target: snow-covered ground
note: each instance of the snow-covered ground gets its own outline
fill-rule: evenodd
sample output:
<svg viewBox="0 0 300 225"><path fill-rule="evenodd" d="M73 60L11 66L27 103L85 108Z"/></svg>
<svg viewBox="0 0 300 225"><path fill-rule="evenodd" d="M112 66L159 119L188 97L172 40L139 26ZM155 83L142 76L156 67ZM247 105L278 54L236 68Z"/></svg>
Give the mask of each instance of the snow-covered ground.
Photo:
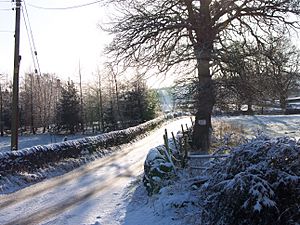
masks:
<svg viewBox="0 0 300 225"><path fill-rule="evenodd" d="M63 224L113 225L170 225L192 225L197 224L197 208L195 196L191 187L190 177L186 177L179 182L176 187L172 186L162 189L159 195L148 197L146 191L141 182L141 174L143 170L143 163L149 149L162 143L163 127L148 136L130 146L124 146L123 150L109 157L97 160L65 175L47 180L9 195L0 195L0 224L45 224L50 225ZM270 136L287 136L300 138L300 115L276 116L249 116L227 117L217 117L213 119L215 123L224 122L232 124L243 129L247 135L254 134L259 130ZM175 131L180 130L180 124L190 124L190 118L169 123L166 129Z"/></svg>
<svg viewBox="0 0 300 225"><path fill-rule="evenodd" d="M265 134L271 137L287 136L292 137L298 139L300 138L300 115L258 115L256 116L243 116L221 117L214 117L213 120L214 123L218 123L223 122L228 123L232 125L239 130L243 130L248 138L256 134L261 131Z"/></svg>
<svg viewBox="0 0 300 225"><path fill-rule="evenodd" d="M231 124L237 128L242 129L247 133L248 137L255 134L258 130L262 131L268 135L276 137L279 136L290 136L299 139L300 137L300 115L258 115L256 116L250 116L214 117L212 121L218 123L222 121ZM91 136L86 134L66 135L68 136L60 135L55 135L48 133L44 134L28 135L19 136L19 149L31 147L37 145L43 145L55 143L63 141L66 136L68 140L72 140L84 137ZM0 137L0 152L10 151L10 136Z"/></svg>
<svg viewBox="0 0 300 225"><path fill-rule="evenodd" d="M12 194L0 195L0 224L87 224L103 224L107 225L128 224L168 224L169 219L164 223L156 223L163 218L158 215L152 206L144 202L148 201L143 188L139 182L132 183L142 174L144 161L149 149L154 147L163 143L163 136L165 127L170 132L180 130L181 124L190 124L190 118L186 118L175 121L169 123L165 126L153 132L148 136L130 145L124 145L122 150L110 156L96 160L64 175L47 180L23 189ZM144 223L145 211L149 216L147 223ZM135 198L137 204L133 203Z"/></svg>
<svg viewBox="0 0 300 225"><path fill-rule="evenodd" d="M91 134L86 134L66 135L56 135L48 133L43 133L45 134L27 135L29 134L21 135L19 137L19 149L27 148L38 145L45 145L55 143L62 142L66 136L67 140L72 140L81 138L91 136ZM0 152L10 151L11 140L11 136L7 136L1 137L0 135Z"/></svg>

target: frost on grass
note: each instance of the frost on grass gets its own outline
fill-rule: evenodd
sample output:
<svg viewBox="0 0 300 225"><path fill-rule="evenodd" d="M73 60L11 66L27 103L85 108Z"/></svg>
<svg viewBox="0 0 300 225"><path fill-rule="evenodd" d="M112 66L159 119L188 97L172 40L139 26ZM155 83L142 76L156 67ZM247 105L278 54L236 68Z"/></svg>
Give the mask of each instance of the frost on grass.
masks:
<svg viewBox="0 0 300 225"><path fill-rule="evenodd" d="M259 137L241 146L234 148L228 158L221 161L213 161L207 170L204 172L208 179L199 189L199 201L201 202L200 215L200 224L260 224L264 225L271 224L275 225L290 224L300 224L300 144L294 140L284 137L285 138L270 139L266 137Z"/></svg>

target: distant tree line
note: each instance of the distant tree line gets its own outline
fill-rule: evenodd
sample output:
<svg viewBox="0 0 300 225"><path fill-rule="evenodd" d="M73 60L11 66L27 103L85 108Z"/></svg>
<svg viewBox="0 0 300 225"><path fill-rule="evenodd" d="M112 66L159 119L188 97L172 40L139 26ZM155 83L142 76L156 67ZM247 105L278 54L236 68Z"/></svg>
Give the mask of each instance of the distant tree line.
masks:
<svg viewBox="0 0 300 225"><path fill-rule="evenodd" d="M258 45L254 43L248 43L241 41L237 41L230 44L214 58L212 68L214 76L213 78L216 95L216 103L213 111L226 112L240 112L243 105L246 106L248 114L252 114L255 107L258 108L260 113L264 113L265 107L271 107L276 105L281 108L281 112L286 112L287 104L287 97L299 94L300 86L300 51L292 44L290 40L283 35L278 37L271 36L267 37L268 41L263 45ZM178 79L173 90L173 93L177 107L185 109L190 108L195 109L197 88L196 77L192 76Z"/></svg>
<svg viewBox="0 0 300 225"><path fill-rule="evenodd" d="M111 72L102 75L99 71L95 77L95 82L92 82L83 87L82 99L74 82L70 80L66 82L61 81L55 74L45 74L39 75L31 73L26 74L20 84L19 121L20 132L29 132L34 134L39 130L41 132L51 131L49 132L66 133L85 132L88 128L95 132L103 132L125 128L153 119L159 110L157 93L153 90L148 89L145 81L137 76L129 81L119 81L118 75ZM2 137L6 131L9 134L11 126L11 107L12 95L11 81L0 77L0 129Z"/></svg>

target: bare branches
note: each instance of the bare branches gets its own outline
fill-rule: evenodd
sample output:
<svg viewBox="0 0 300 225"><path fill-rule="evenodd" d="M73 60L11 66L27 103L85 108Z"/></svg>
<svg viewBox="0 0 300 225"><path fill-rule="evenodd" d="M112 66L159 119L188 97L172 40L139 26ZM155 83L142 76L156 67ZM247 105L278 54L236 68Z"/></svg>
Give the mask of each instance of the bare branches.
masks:
<svg viewBox="0 0 300 225"><path fill-rule="evenodd" d="M197 0L163 0L159 1L151 0L133 0L129 1L121 0L111 0L110 2L117 4L120 9L121 16L109 27L105 29L115 36L114 41L107 47L107 53L113 53L116 62L122 62L125 66L138 65L138 66L157 67L162 71L167 71L175 65L192 60L192 62L198 57L203 57L201 49L208 48L214 42L216 47L219 41L223 39L219 36L231 33L232 38L241 39L245 39L246 34L252 36L252 40L262 44L265 42L264 37L264 33L269 33L277 30L278 25L295 29L299 27L299 21L294 18L287 16L292 14L296 16L300 16L300 0L277 0L273 1L257 0L217 0L211 1ZM200 52L200 56L196 55Z"/></svg>
<svg viewBox="0 0 300 225"><path fill-rule="evenodd" d="M215 28L217 33L218 33L226 29L240 29L236 26L235 21L239 21L240 25L243 27L247 27L253 37L258 40L260 39L261 35L252 32L254 27L260 28L260 31L272 31L276 30L276 26L283 26L292 28L296 29L300 27L299 21L290 17L291 14L298 16L300 15L300 1L285 0L269 1L256 0L252 1L231 1L231 7L229 4L226 11L221 5L216 11L213 16L213 20L215 23Z"/></svg>
<svg viewBox="0 0 300 225"><path fill-rule="evenodd" d="M181 61L190 60L191 50L191 44L188 43L188 36L185 30L187 26L185 19L180 15L176 13L182 7L175 4L172 0L170 4L166 1L164 5L165 8L161 8L161 5L152 5L151 8L152 12L148 11L143 5L139 8L135 4L132 10L138 14L126 13L125 17L109 30L111 33L116 34L115 39L107 49L107 52L114 52L117 61L122 61L127 66L134 64L141 66L148 66L152 67L159 64L164 66L159 68L164 71L179 61L178 57Z"/></svg>

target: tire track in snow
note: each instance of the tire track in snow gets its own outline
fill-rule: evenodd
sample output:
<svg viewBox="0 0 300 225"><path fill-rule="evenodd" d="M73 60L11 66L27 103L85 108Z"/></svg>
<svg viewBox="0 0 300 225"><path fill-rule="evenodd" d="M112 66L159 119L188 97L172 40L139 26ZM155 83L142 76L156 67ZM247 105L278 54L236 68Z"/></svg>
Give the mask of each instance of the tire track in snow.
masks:
<svg viewBox="0 0 300 225"><path fill-rule="evenodd" d="M52 182L50 184L43 182L38 183L38 186L30 186L14 193L0 197L0 210L24 201L29 198L46 192L53 188L70 182L78 178L78 176L83 176L99 169L103 167L108 166L116 159L120 157L117 152L112 155L105 158L102 158L103 160L99 162L100 159L89 164L84 165L66 174L57 177L51 178ZM124 154L122 156L129 154L131 149L126 150L128 151L123 151ZM75 172L77 176L73 176Z"/></svg>
<svg viewBox="0 0 300 225"><path fill-rule="evenodd" d="M41 181L41 182L28 187L11 194L0 196L0 210L9 207L26 200L31 197L45 193L51 189L61 185L69 183L77 179L82 176L89 174L98 170L104 167L109 167L116 160L121 158L125 158L135 148L139 148L143 146L143 140L149 138L145 136L145 138L136 142L129 146L127 144L119 146L126 148L121 151L116 152L111 155L98 159L73 170L65 174L55 177L51 178L51 183ZM76 173L76 176L73 175Z"/></svg>
<svg viewBox="0 0 300 225"><path fill-rule="evenodd" d="M165 128L172 130L180 130L180 125L189 122L189 117L171 122L167 124L155 131L150 133L150 135L129 145L122 145L124 149L104 158L99 159L76 169L64 175L59 176L31 186L15 193L0 197L0 219L4 218L0 224L12 225L21 224L38 224L49 219L55 218L64 212L104 192L117 185L121 186L132 177L139 175L142 170L144 160L149 149L163 143L162 138ZM89 183L85 186L78 186L76 182L81 182L83 181ZM60 195L64 198L58 200L54 195ZM98 179L92 183L89 176ZM114 174L106 175L112 172ZM70 195L74 191L74 195Z"/></svg>
<svg viewBox="0 0 300 225"><path fill-rule="evenodd" d="M138 170L142 165L140 164L136 164L132 166L127 169L129 171L122 172L116 176L111 177L103 183L97 186L78 195L76 195L71 199L65 199L57 204L51 205L40 209L32 214L21 217L9 222L3 225L35 225L49 218L54 217L71 208L95 196L99 193L109 189L113 186L117 185L122 179L127 179L132 177L136 177L137 175L135 171L140 171Z"/></svg>

